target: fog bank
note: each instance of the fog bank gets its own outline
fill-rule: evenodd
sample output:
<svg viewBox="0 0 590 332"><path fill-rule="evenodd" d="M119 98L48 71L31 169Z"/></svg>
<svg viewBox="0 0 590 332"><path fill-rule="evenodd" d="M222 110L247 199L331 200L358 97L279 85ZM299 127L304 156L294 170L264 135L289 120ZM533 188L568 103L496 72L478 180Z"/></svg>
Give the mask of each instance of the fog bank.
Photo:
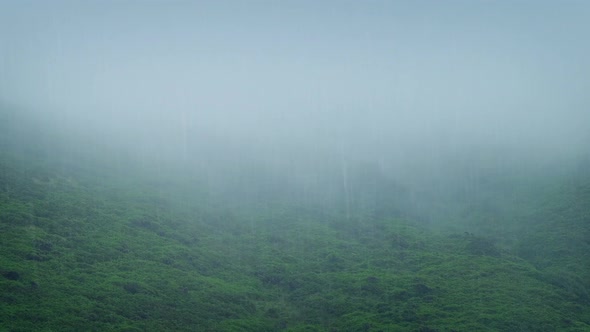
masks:
<svg viewBox="0 0 590 332"><path fill-rule="evenodd" d="M585 42L590 26L590 5L584 1L546 2L451 2L329 1L238 2L128 1L4 1L0 6L0 99L32 112L49 127L77 133L95 141L125 148L145 158L152 156L174 162L207 163L211 161L234 163L252 161L283 166L295 163L312 165L323 158L345 161L369 161L394 174L408 174L418 170L428 173L451 160L526 159L558 160L588 153L590 118L588 95L590 71L590 46Z"/></svg>

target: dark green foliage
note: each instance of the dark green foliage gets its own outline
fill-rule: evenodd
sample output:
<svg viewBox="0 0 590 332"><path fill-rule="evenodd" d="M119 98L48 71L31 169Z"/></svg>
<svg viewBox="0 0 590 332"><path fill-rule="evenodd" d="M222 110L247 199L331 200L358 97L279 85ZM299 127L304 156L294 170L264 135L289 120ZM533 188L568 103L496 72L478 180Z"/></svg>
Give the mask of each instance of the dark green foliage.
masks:
<svg viewBox="0 0 590 332"><path fill-rule="evenodd" d="M480 237L476 237L471 234L468 238L466 248L467 252L474 255L500 256L500 251L493 242L493 241L487 238Z"/></svg>
<svg viewBox="0 0 590 332"><path fill-rule="evenodd" d="M14 271L5 271L7 272L3 272L2 275L5 278L11 280L18 280L20 279L20 275L18 272Z"/></svg>

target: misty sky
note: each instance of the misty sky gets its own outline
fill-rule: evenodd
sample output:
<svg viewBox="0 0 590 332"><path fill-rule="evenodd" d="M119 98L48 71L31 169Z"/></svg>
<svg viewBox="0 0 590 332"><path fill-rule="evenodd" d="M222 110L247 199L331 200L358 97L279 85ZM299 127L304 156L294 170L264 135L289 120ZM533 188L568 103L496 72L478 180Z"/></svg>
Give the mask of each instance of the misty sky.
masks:
<svg viewBox="0 0 590 332"><path fill-rule="evenodd" d="M49 115L58 122L95 131L107 137L151 137L162 142L177 142L201 135L260 144L294 144L383 153L420 146L440 147L491 144L559 150L585 143L590 129L590 1L6 1L0 2L0 96L2 102Z"/></svg>

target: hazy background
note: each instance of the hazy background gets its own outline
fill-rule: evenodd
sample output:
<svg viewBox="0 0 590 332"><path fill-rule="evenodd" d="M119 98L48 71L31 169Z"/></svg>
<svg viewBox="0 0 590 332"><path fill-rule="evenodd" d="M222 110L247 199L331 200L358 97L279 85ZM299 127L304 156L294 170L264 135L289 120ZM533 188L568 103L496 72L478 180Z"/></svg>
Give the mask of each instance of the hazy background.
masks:
<svg viewBox="0 0 590 332"><path fill-rule="evenodd" d="M453 167L451 160L528 159L552 160L586 154L590 137L590 42L590 3L586 1L82 1L5 1L0 1L0 97L3 103L34 113L43 123L64 131L73 131L92 141L118 145L140 155L179 161L235 163L258 160L286 170L295 164L312 165L320 158L340 160L345 169L349 160L369 161L402 177L422 168L426 174L443 164Z"/></svg>

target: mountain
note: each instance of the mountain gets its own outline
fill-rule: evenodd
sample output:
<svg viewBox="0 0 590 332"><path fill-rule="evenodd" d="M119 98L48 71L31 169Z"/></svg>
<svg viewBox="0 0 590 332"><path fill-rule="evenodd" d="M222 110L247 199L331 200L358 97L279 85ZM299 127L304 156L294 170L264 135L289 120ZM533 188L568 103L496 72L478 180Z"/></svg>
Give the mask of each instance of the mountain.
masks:
<svg viewBox="0 0 590 332"><path fill-rule="evenodd" d="M497 331L590 331L590 181L583 163L577 171L549 178L542 174L526 178L487 173L477 176L476 195L424 186L418 191L399 183L378 168L361 163L347 166L346 178L320 166L314 186L296 186L286 174L260 164L225 165L215 174L186 170L192 168L137 158L124 149L100 144L100 140L54 130L41 119L5 110L0 117L0 331Z"/></svg>

